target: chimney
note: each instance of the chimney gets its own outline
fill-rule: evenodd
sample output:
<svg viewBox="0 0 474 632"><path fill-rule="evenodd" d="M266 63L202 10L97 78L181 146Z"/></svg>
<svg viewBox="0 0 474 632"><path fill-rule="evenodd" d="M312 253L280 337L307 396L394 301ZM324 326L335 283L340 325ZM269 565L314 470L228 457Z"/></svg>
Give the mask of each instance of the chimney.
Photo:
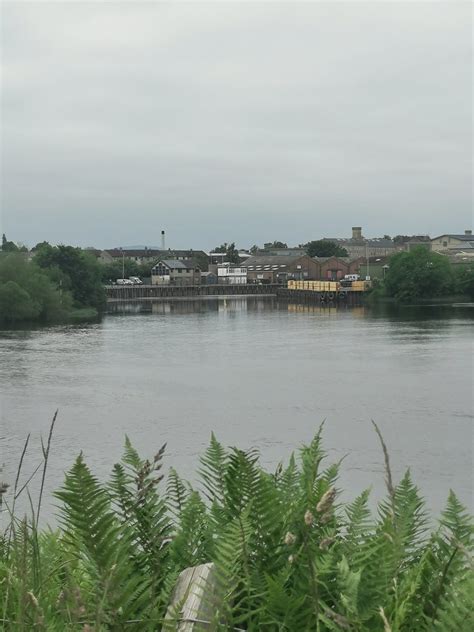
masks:
<svg viewBox="0 0 474 632"><path fill-rule="evenodd" d="M362 238L362 228L360 227L352 227L352 239L355 240L361 240Z"/></svg>
<svg viewBox="0 0 474 632"><path fill-rule="evenodd" d="M472 235L472 230L468 229L465 230L465 235Z"/></svg>
<svg viewBox="0 0 474 632"><path fill-rule="evenodd" d="M162 250L165 250L165 232L163 229L161 232L161 246Z"/></svg>

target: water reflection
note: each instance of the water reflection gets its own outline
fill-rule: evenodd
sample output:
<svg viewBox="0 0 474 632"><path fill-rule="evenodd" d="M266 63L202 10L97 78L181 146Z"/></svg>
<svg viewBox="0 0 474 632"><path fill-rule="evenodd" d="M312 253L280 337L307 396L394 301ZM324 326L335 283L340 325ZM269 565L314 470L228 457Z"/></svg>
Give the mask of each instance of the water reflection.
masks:
<svg viewBox="0 0 474 632"><path fill-rule="evenodd" d="M396 478L408 466L435 511L440 510L451 486L467 504L472 501L472 311L437 309L405 310L293 305L262 297L247 298L163 301L114 305L101 323L78 327L53 327L28 331L0 332L0 369L2 458L6 480L13 481L25 436L32 431L32 443L46 434L54 409L60 409L47 483L47 491L57 488L80 449L99 476L106 477L121 452L125 433L144 455L152 455L166 440L169 446L167 462L188 478L194 477L198 455L204 449L212 430L226 444L260 448L264 464L270 468L311 437L322 419L327 418L324 437L332 461L347 453L341 484L350 497L371 484L376 495L383 493L383 460L369 420L377 420L389 445ZM38 461L34 452L25 460L25 472L30 472Z"/></svg>
<svg viewBox="0 0 474 632"><path fill-rule="evenodd" d="M135 302L128 302L112 303L108 305L108 314L143 314L147 313L158 314L193 314L215 312L237 312L258 311L271 309L275 309L277 300L273 297L250 297L244 298L240 297L232 298L202 297L190 300L186 299L164 300L154 300Z"/></svg>

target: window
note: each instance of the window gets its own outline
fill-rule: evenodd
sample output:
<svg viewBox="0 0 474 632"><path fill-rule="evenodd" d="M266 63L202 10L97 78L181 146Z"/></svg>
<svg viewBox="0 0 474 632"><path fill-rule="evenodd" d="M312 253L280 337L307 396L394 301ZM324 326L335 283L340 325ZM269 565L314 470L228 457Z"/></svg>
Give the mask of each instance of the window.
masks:
<svg viewBox="0 0 474 632"><path fill-rule="evenodd" d="M178 273L182 273L182 268L178 268L177 271Z"/></svg>
<svg viewBox="0 0 474 632"><path fill-rule="evenodd" d="M448 243L447 241L443 241L443 247L447 247Z"/></svg>

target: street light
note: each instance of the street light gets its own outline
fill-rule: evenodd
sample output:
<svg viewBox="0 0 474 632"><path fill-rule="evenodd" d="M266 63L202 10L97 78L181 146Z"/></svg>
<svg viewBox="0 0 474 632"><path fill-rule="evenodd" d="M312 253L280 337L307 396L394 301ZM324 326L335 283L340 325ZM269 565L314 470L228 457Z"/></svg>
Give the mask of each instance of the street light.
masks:
<svg viewBox="0 0 474 632"><path fill-rule="evenodd" d="M122 279L124 279L124 252L122 247L120 247L120 250L122 254Z"/></svg>

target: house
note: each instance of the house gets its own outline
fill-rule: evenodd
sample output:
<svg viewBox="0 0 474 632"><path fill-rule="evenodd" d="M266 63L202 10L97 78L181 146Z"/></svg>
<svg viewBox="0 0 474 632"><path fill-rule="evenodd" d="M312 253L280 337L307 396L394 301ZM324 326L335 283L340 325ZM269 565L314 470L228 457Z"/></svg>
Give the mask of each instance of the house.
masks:
<svg viewBox="0 0 474 632"><path fill-rule="evenodd" d="M247 269L247 283L284 283L290 279L302 280L317 279L319 272L319 265L317 261L306 255L302 256L290 256L286 255L280 256L264 255L266 256L253 256L247 259L243 264Z"/></svg>
<svg viewBox="0 0 474 632"><path fill-rule="evenodd" d="M354 258L346 257L339 257L333 256L331 257L315 257L315 259L319 265L319 273L318 278L321 280L330 280L335 281L341 279L347 274L359 274L361 264L365 261L365 257L358 257Z"/></svg>
<svg viewBox="0 0 474 632"><path fill-rule="evenodd" d="M378 279L380 280L384 279L387 272L390 266L390 257L370 257L369 260L363 259L361 263L359 272L360 276L364 279L365 277L370 276L371 280Z"/></svg>
<svg viewBox="0 0 474 632"><path fill-rule="evenodd" d="M226 263L226 259L229 255L225 252L210 252L208 256L210 265L216 265ZM240 249L237 254L240 262L244 261L251 256L251 253L245 250Z"/></svg>
<svg viewBox="0 0 474 632"><path fill-rule="evenodd" d="M128 249L116 248L103 251L109 256L111 261L121 260L123 258L134 261L139 264L146 263L154 263L160 260L166 259L173 260L194 260L201 269L203 268L203 263L207 261L207 254L203 251L190 249L184 250L160 249L144 247L143 249Z"/></svg>
<svg viewBox="0 0 474 632"><path fill-rule="evenodd" d="M404 246L407 251L411 251L416 248L423 247L428 250L431 250L431 238L427 235L414 235L405 242Z"/></svg>
<svg viewBox="0 0 474 632"><path fill-rule="evenodd" d="M218 280L218 279L217 275L213 272L209 271L205 272L201 272L201 285L213 285L217 284Z"/></svg>
<svg viewBox="0 0 474 632"><path fill-rule="evenodd" d="M100 250L92 247L89 247L85 249L87 253L95 257L99 263L103 263L106 264L110 263L114 260L108 252L104 250Z"/></svg>
<svg viewBox="0 0 474 632"><path fill-rule="evenodd" d="M177 286L200 285L201 279L201 272L200 268L196 266L194 262L190 260L167 259L158 262L151 270L151 281L152 285L168 285Z"/></svg>
<svg viewBox="0 0 474 632"><path fill-rule="evenodd" d="M239 265L226 262L217 265L218 284L247 284L247 269L244 265Z"/></svg>
<svg viewBox="0 0 474 632"><path fill-rule="evenodd" d="M350 239L344 238L323 238L324 240L333 242L345 249L349 257L353 259L359 257L382 256L387 256L394 253L402 248L402 247L394 243L392 239L386 238L375 238L367 239L363 236L361 227L352 227L352 236Z"/></svg>
<svg viewBox="0 0 474 632"><path fill-rule="evenodd" d="M109 257L111 261L119 261L123 259L134 261L139 264L156 260L159 256L160 250L146 247L142 249L130 249L118 248L108 249L103 251L104 255Z"/></svg>
<svg viewBox="0 0 474 632"><path fill-rule="evenodd" d="M431 239L431 251L440 252L447 250L456 249L471 248L470 244L474 244L474 237L472 234L472 230L465 230L464 234L445 234Z"/></svg>
<svg viewBox="0 0 474 632"><path fill-rule="evenodd" d="M306 248L302 247L277 248L271 247L264 247L264 249L259 249L255 252L255 256L302 256L306 255Z"/></svg>

